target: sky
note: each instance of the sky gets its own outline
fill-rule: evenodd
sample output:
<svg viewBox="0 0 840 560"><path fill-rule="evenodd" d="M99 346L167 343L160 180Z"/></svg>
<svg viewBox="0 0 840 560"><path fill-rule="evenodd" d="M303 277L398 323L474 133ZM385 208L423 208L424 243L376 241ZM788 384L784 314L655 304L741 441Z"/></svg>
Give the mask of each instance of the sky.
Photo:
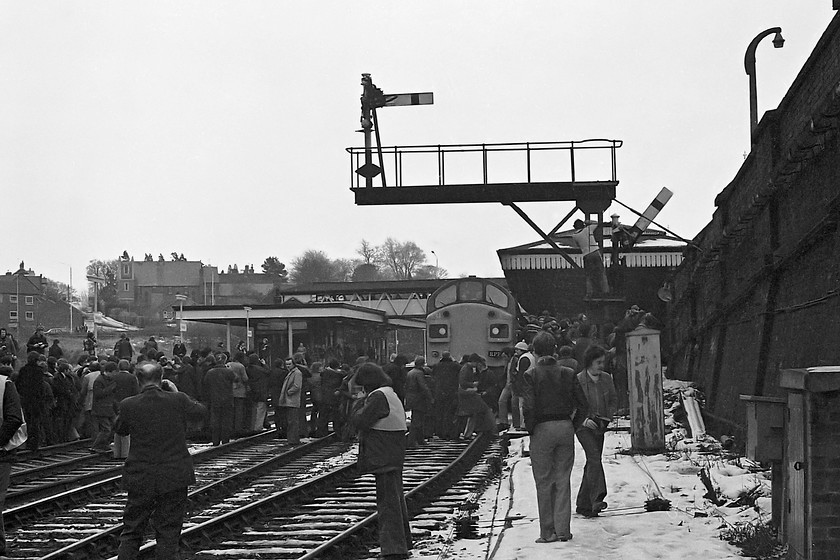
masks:
<svg viewBox="0 0 840 560"><path fill-rule="evenodd" d="M261 263L272 255L287 264L308 249L322 250L332 258L354 258L362 238L378 246L388 237L416 243L450 275L502 276L496 250L538 240L537 234L511 209L498 204L355 206L347 147L363 144L359 130L361 74L367 72L385 93L434 92L434 106L381 108L379 120L382 145L563 141L602 137L624 141L617 153L617 200L641 212L664 185L675 194L656 220L684 238L693 238L712 218L715 197L735 175L749 149L748 81L742 61L749 41L765 28L781 26L786 43L778 50L765 38L757 50L758 115L778 105L835 13L829 1L748 0L689 3L660 0L581 2L555 0L522 2L480 1L372 2L185 1L79 2L0 2L0 190L5 202L1 272L16 270L19 262L49 278L87 289L84 269L89 260L175 252L223 268ZM571 202L522 204L542 229L549 230L574 207ZM615 203L605 214L618 213L625 224L636 217Z"/></svg>

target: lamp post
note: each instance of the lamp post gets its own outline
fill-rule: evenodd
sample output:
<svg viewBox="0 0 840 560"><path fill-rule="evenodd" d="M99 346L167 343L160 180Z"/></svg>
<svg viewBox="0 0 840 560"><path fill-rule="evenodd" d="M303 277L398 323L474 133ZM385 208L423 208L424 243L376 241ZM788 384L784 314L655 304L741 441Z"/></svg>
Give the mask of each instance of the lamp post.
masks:
<svg viewBox="0 0 840 560"><path fill-rule="evenodd" d="M758 34L750 43L746 51L744 60L745 70L749 78L750 126L751 143L754 143L754 133L758 123L758 113L757 104L755 54L759 42L765 37L771 34L775 34L773 41L774 48L782 48L784 43L780 27L774 27L765 30Z"/></svg>
<svg viewBox="0 0 840 560"><path fill-rule="evenodd" d="M21 321L20 316L20 306L19 302L20 294L20 277L26 273L22 265L19 270L15 272L16 282L16 323L17 339L21 341L20 328Z"/></svg>
<svg viewBox="0 0 840 560"><path fill-rule="evenodd" d="M439 275L438 258L438 256L433 249L429 252L434 255L435 259L435 279L438 279Z"/></svg>
<svg viewBox="0 0 840 560"><path fill-rule="evenodd" d="M250 328L249 313L253 308L246 306L243 309L245 310L246 322L246 352L250 352L250 343L251 335Z"/></svg>

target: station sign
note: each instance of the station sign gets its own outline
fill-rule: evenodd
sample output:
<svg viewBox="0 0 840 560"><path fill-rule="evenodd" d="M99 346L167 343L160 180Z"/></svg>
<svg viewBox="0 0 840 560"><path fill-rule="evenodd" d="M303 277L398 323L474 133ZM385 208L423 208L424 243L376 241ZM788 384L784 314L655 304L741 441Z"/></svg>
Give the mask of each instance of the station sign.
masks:
<svg viewBox="0 0 840 560"><path fill-rule="evenodd" d="M317 303L323 303L346 302L347 300L347 296L340 294L315 294L311 296L311 301Z"/></svg>

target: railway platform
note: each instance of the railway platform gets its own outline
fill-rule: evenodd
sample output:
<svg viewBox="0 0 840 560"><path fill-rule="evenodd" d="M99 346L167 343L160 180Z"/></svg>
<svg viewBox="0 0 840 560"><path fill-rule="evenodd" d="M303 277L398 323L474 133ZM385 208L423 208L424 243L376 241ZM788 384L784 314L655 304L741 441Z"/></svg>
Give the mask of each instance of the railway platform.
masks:
<svg viewBox="0 0 840 560"><path fill-rule="evenodd" d="M770 518L770 497L760 498L755 507L715 507L701 497L705 490L697 474L703 461L716 461L710 456L691 452L654 455L629 455L630 435L625 432L607 432L603 460L608 488L608 508L595 518L587 518L574 512L574 501L585 463L584 451L576 441L575 465L572 474L572 540L567 542L535 543L539 535L537 502L528 448L529 440L527 436L511 440L501 477L484 492L477 515L477 538L453 540L449 550L434 556L443 559L525 560L556 559L572 560L677 559L717 560L743 558L740 549L719 538L722 531L737 524ZM672 507L667 511L645 511L645 501L658 495L670 501ZM420 551L414 551L412 558L433 558Z"/></svg>

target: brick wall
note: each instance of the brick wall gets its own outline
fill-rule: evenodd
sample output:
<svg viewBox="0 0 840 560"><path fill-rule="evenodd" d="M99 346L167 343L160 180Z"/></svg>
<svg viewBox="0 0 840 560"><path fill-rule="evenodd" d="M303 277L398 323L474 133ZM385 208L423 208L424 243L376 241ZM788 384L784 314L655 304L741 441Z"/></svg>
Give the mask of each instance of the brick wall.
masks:
<svg viewBox="0 0 840 560"><path fill-rule="evenodd" d="M718 195L713 219L694 240L702 250L689 250L674 279L675 298L668 317L673 341L669 375L698 382L707 391L710 430L720 433L743 433L746 409L738 402L738 394L783 395L778 386L778 369L840 363L840 243L837 226L840 216L840 18L835 16L778 108L764 115L757 130L756 144L733 180Z"/></svg>

